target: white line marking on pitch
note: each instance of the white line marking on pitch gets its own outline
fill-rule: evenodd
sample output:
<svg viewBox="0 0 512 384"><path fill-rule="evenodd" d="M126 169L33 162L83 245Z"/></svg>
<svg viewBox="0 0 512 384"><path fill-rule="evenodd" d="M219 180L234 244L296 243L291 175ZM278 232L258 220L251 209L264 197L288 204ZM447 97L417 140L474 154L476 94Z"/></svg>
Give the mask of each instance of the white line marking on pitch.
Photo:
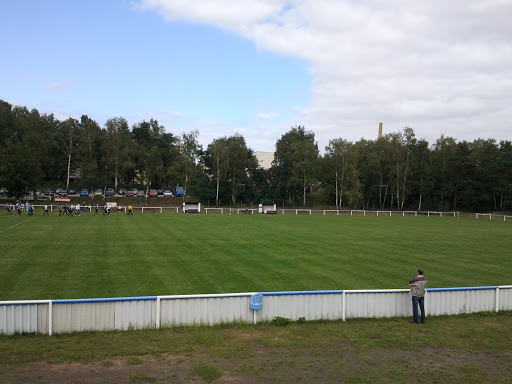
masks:
<svg viewBox="0 0 512 384"><path fill-rule="evenodd" d="M2 233L16 226L26 222L33 219L33 218L34 217L30 218L22 222L16 224L1 231L0 232L1 233Z"/></svg>

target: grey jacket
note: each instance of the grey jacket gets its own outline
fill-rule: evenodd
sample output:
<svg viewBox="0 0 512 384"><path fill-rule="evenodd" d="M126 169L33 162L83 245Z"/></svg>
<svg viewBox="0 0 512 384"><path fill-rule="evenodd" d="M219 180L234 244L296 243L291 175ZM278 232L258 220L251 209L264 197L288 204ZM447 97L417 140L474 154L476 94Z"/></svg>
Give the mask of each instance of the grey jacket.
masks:
<svg viewBox="0 0 512 384"><path fill-rule="evenodd" d="M420 297L424 297L426 291L427 281L426 277L423 276L423 275L419 275L413 279L409 281L409 285L411 288L409 294L412 296Z"/></svg>

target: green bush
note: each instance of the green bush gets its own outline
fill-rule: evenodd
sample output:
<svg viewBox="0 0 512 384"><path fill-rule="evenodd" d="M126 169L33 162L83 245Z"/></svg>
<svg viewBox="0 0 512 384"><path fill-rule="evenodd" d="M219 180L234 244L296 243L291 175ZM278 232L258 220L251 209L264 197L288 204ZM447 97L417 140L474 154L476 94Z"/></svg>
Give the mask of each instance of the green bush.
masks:
<svg viewBox="0 0 512 384"><path fill-rule="evenodd" d="M291 319L277 316L277 317L274 318L273 323L278 326L285 326L291 323L292 321Z"/></svg>

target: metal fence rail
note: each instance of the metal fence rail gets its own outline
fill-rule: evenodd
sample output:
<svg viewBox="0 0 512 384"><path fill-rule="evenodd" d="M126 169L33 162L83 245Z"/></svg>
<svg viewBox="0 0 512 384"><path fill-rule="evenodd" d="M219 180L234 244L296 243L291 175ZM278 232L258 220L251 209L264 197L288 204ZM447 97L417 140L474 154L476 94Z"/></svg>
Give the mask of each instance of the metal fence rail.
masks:
<svg viewBox="0 0 512 384"><path fill-rule="evenodd" d="M303 318L307 320L366 318L403 317L411 315L411 300L407 289L387 289L383 290L343 290L321 291L258 292L200 295L184 295L63 300L0 301L0 334L29 333L49 334L89 331L102 331L159 328L165 326L204 324L210 325L235 322L252 323L271 321L278 316L296 320ZM450 288L432 288L427 290L425 305L428 316L495 311L512 310L512 285L500 286Z"/></svg>
<svg viewBox="0 0 512 384"><path fill-rule="evenodd" d="M338 216L343 215L348 215L352 216L357 215L368 216L366 215L383 216L426 216L428 217L433 216L442 217L447 216L457 218L460 216L460 212L424 211L404 211L382 210L363 210L323 209L291 208L284 209L279 209L282 215L288 214L303 215L334 215ZM204 207L205 214L211 213L224 214L258 214L258 208L235 208L213 207ZM183 212L183 207L167 206L132 206L134 212L143 213L153 212L156 213L178 213ZM474 213L476 219L485 218L491 220L499 219L505 221L512 219L511 215L504 215L484 213ZM127 206L123 205L111 207L111 213L122 212L127 213ZM80 205L81 212L95 212L96 205ZM48 204L49 211L55 213L64 204ZM37 208L37 212L41 212L45 205L43 204L33 204L32 207ZM104 205L99 205L99 213L103 213Z"/></svg>
<svg viewBox="0 0 512 384"><path fill-rule="evenodd" d="M405 217L406 215L423 216L440 216L438 217L448 216L459 217L460 212L451 212L429 211L404 211L382 210L349 210L319 209L309 209L305 208L297 209L280 209L282 216L286 213L295 213L295 215L299 215L304 214L311 215L314 213L324 215L332 213L336 213L336 216L343 215L348 215L353 216L354 214L363 216L370 215L400 216Z"/></svg>
<svg viewBox="0 0 512 384"><path fill-rule="evenodd" d="M475 213L475 218L477 219L480 217L486 218L487 217L490 219L488 220L493 220L493 218L499 218L499 219L503 218L503 221L506 221L508 217L508 219L512 219L512 216L508 215L491 214L479 213Z"/></svg>

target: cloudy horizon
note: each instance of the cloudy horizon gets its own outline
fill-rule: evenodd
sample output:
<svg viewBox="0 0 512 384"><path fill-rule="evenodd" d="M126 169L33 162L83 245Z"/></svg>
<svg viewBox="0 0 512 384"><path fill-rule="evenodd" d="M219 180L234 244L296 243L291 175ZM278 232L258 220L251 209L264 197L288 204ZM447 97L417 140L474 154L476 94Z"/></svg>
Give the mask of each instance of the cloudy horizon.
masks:
<svg viewBox="0 0 512 384"><path fill-rule="evenodd" d="M111 2L107 10L95 4L83 5L59 1L48 4L47 15L80 14L84 27L95 21L94 33L71 28L70 37L63 36L60 27L37 35L38 16L36 1L23 0L7 6L0 29L6 35L7 28L19 25L25 29L20 38L28 47L21 53L17 42L8 42L0 55L0 99L59 116L89 115L101 124L109 117L124 116L131 124L154 117L173 134L199 129L201 142L205 147L215 138L239 133L244 136L249 147L256 151L273 151L275 142L295 124L314 132L321 151L331 139L340 137L353 142L362 138L376 139L380 121L386 133L402 131L405 126L413 128L417 138L425 138L431 144L442 135L461 140L487 139L512 140L512 27L508 19L512 12L512 0L465 1L405 1L263 0L216 1L144 0ZM69 52L88 64L56 67L53 60L63 60ZM34 21L29 25L17 18L25 5ZM40 47L47 44L51 61Z"/></svg>

